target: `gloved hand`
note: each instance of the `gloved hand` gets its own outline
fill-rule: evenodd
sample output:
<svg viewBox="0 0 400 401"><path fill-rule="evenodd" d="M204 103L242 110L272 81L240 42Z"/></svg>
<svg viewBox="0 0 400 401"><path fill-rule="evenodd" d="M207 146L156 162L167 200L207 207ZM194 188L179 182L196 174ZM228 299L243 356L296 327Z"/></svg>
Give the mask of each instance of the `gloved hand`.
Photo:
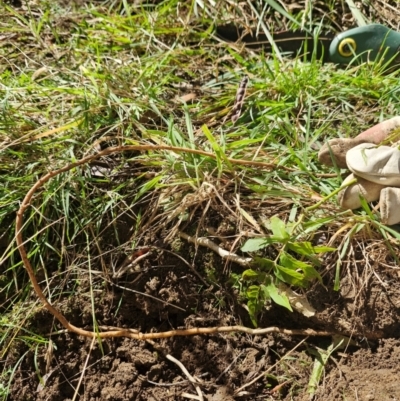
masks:
<svg viewBox="0 0 400 401"><path fill-rule="evenodd" d="M400 139L400 117L395 117L371 128L352 139L333 139L323 146L318 155L319 161L323 164L330 166L335 165L340 168L347 168L353 173L343 181L343 186L356 178L358 182L344 188L338 195L339 204L345 209L356 209L361 207L360 196L370 202L379 200L379 204L382 224L391 225L400 223L400 151L397 146Z"/></svg>

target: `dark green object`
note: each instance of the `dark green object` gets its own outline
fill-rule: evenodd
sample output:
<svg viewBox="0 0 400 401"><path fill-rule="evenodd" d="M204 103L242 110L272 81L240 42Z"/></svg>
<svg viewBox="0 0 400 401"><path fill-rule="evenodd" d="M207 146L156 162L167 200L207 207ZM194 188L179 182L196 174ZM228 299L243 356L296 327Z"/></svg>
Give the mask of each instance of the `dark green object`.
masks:
<svg viewBox="0 0 400 401"><path fill-rule="evenodd" d="M273 34L273 40L280 50L291 56L303 55L309 60L313 55L325 62L332 62L338 64L348 64L352 62L368 62L381 61L391 67L400 67L400 33L380 24L372 24L344 31L336 36L332 33L322 34L315 37L309 33L303 31L293 32L295 31L277 32ZM257 33L253 30L249 31L234 25L216 26L216 34L222 39L233 42L240 41L248 47L256 49L260 48L267 52L273 52L268 40L262 32Z"/></svg>
<svg viewBox="0 0 400 401"><path fill-rule="evenodd" d="M390 62L390 65L400 65L400 33L392 30L385 26L378 24L373 24L351 29L341 33L335 37L330 46L329 51L329 57L331 62L341 64L347 64L355 59L361 62L367 62L382 61L384 64Z"/></svg>

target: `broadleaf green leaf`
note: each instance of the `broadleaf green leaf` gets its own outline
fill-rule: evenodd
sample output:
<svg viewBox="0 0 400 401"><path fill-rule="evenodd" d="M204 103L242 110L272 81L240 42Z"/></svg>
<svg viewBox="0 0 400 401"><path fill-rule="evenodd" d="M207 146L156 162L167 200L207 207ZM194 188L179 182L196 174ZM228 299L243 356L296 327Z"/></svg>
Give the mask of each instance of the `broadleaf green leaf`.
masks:
<svg viewBox="0 0 400 401"><path fill-rule="evenodd" d="M247 287L246 295L248 298L249 299L258 299L259 293L259 286L255 285L254 285Z"/></svg>
<svg viewBox="0 0 400 401"><path fill-rule="evenodd" d="M266 238L249 238L241 248L242 253L243 252L254 252L264 248L268 243L268 239Z"/></svg>
<svg viewBox="0 0 400 401"><path fill-rule="evenodd" d="M272 260L266 258L256 257L253 260L253 265L265 270L269 271L274 268L275 264L276 263Z"/></svg>
<svg viewBox="0 0 400 401"><path fill-rule="evenodd" d="M285 224L279 217L275 216L273 216L270 220L270 228L273 233L274 237L279 238L281 238L283 242L284 241L288 240L290 237Z"/></svg>
<svg viewBox="0 0 400 401"><path fill-rule="evenodd" d="M247 305L249 312L250 318L254 326L257 327L257 316L258 312L262 309L264 305L266 300L269 299L269 295L261 291L261 286L253 285L247 288L246 294L248 299Z"/></svg>
<svg viewBox="0 0 400 401"><path fill-rule="evenodd" d="M289 310L293 311L291 306L289 300L286 295L280 293L277 287L272 283L269 283L271 284L265 286L263 285L260 287L265 287L265 290L268 294L271 299L277 304L284 307Z"/></svg>
<svg viewBox="0 0 400 401"><path fill-rule="evenodd" d="M242 274L242 279L245 280L252 280L259 279L260 277L260 273L255 271L251 269L246 269Z"/></svg>
<svg viewBox="0 0 400 401"><path fill-rule="evenodd" d="M289 284L304 287L308 286L307 285L307 283L303 274L292 269L276 264L274 269L274 273L277 278L284 282Z"/></svg>
<svg viewBox="0 0 400 401"><path fill-rule="evenodd" d="M304 279L311 280L316 278L320 281L322 280L320 275L312 265L296 259L288 253L283 252L280 258L281 265L290 269L297 270L302 270L304 275Z"/></svg>
<svg viewBox="0 0 400 401"><path fill-rule="evenodd" d="M314 254L318 254L333 251L337 249L325 246L313 246L311 242L305 241L307 242L289 242L287 245L288 248L293 251L299 254L300 255L308 256Z"/></svg>
<svg viewBox="0 0 400 401"><path fill-rule="evenodd" d="M336 251L336 248L325 246L314 246L314 252L317 254L319 254L323 253Z"/></svg>
<svg viewBox="0 0 400 401"><path fill-rule="evenodd" d="M287 247L291 250L301 255L309 255L315 253L312 245L311 242L288 242Z"/></svg>
<svg viewBox="0 0 400 401"><path fill-rule="evenodd" d="M318 279L318 281L322 282L322 279L320 275L316 269L311 265L308 264L307 267L306 267L302 269L305 277L308 280Z"/></svg>
<svg viewBox="0 0 400 401"><path fill-rule="evenodd" d="M301 261L295 258L289 254L285 252L282 252L280 258L280 263L281 265L294 270L308 268L306 267L310 265L308 263Z"/></svg>
<svg viewBox="0 0 400 401"><path fill-rule="evenodd" d="M257 327L258 325L257 320L257 316L259 304L258 300L254 299L249 299L247 303L248 310L250 318L254 327Z"/></svg>

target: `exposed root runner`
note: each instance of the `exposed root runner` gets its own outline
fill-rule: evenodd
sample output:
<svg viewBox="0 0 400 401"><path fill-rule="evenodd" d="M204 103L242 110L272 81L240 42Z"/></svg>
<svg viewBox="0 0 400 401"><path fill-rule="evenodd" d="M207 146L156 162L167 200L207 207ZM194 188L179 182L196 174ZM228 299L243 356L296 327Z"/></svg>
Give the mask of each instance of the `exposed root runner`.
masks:
<svg viewBox="0 0 400 401"><path fill-rule="evenodd" d="M93 155L85 157L76 162L67 165L61 168L48 173L35 183L25 196L17 213L16 222L16 242L25 268L26 268L34 289L37 295L47 310L62 324L65 329L69 331L85 337L96 338L126 337L141 340L145 340L178 336L187 336L218 333L237 332L241 332L253 335L264 335L268 333L281 333L289 335L314 336L330 336L336 333L324 331L316 331L311 329L299 330L292 330L273 327L258 329L253 329L241 326L234 326L203 328L196 328L181 330L175 330L157 333L142 333L133 329L118 329L102 332L88 331L73 325L66 319L64 315L53 306L48 300L41 289L39 285L27 255L22 234L24 212L29 208L32 198L36 191L52 178L58 175L107 155L129 151L153 151L167 150L182 153L189 153L201 155L216 159L214 154L199 150L163 145L133 145L129 146L124 146L112 147ZM227 159L231 164L250 165L270 169L280 167L274 164L244 160L232 159ZM286 170L291 170L285 167L281 167Z"/></svg>

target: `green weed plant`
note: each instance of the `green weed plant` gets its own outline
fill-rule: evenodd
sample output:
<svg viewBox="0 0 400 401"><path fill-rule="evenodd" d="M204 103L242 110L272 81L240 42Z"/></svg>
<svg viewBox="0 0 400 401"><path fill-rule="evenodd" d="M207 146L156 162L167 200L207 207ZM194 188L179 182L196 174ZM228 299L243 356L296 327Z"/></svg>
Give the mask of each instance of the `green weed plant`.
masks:
<svg viewBox="0 0 400 401"><path fill-rule="evenodd" d="M270 220L270 228L272 235L265 238L250 238L241 248L241 252L256 252L272 246L278 255L273 259L262 257L254 257L253 267L244 271L241 276L242 281L246 283L245 288L242 294L247 300L247 305L252 323L257 327L257 316L263 309L266 303L270 300L292 311L288 297L279 290L279 283L285 283L296 287L307 288L310 283L315 280L322 280L316 268L322 266L319 257L325 253L334 251L335 248L322 245L314 245L309 241L302 241L298 239L298 225L287 224L278 217L274 215Z"/></svg>

